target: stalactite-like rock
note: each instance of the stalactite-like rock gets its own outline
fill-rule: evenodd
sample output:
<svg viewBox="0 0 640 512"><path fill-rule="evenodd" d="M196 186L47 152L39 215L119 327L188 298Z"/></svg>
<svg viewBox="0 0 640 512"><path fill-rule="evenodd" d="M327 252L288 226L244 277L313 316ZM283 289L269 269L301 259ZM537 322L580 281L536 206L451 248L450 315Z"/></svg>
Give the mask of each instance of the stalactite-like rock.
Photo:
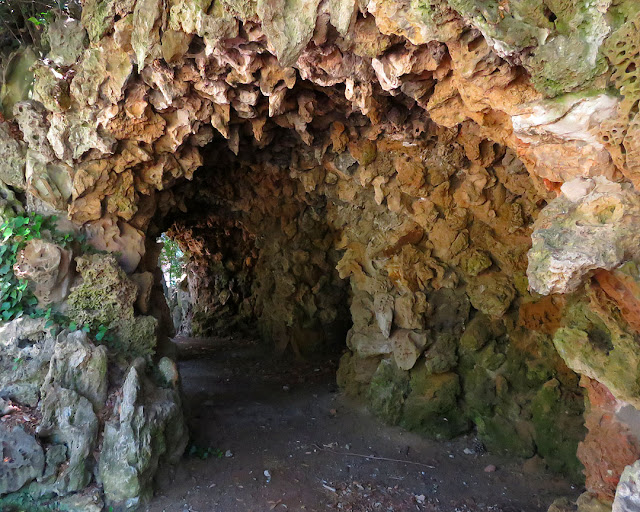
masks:
<svg viewBox="0 0 640 512"><path fill-rule="evenodd" d="M0 127L0 214L3 220L24 209L67 216L94 249L114 254L76 254L77 277L69 254L45 241L28 243L13 270L29 281L41 302L94 329L109 327L114 337L107 352L118 367L117 397L105 398L103 390L71 385L73 368L60 361L66 349L102 357L90 340L59 339L53 354L52 339L22 320L0 328L9 341L0 346L0 363L25 351L14 342L20 331L32 341L33 359L9 381L0 376L0 396L46 410L45 431L83 440L68 453L46 444L46 485L61 495L84 486L92 477L84 461L103 435L100 472L108 504L137 507L150 495L150 483L160 458L175 460L184 444L179 399L169 360L158 362L167 379L147 376L136 356L152 357L172 330L156 265L155 237L166 230L190 255L185 284L192 296L191 326L198 335L254 326L279 349L309 357L332 342L347 343L338 376L341 386L366 400L371 410L385 420L440 439L475 428L489 449L525 456L540 455L549 467L581 479L575 447L584 437L582 396L575 371L590 379L586 437L580 447L589 493L582 500L610 500L621 471L635 456L635 427L596 402L601 387L633 416L640 408L635 337L640 326L638 211L638 9L634 2L506 2L494 0L223 1L85 0L80 21L58 18L47 27L48 54L35 64L32 98L9 67L3 88ZM81 435L55 402L66 403L92 427ZM149 441L140 433L161 436L177 450L163 455L158 436ZM46 398L39 395L46 371L51 377ZM97 413L104 405L111 413L106 423ZM67 462L63 482L52 475ZM623 463L609 463L624 451Z"/></svg>

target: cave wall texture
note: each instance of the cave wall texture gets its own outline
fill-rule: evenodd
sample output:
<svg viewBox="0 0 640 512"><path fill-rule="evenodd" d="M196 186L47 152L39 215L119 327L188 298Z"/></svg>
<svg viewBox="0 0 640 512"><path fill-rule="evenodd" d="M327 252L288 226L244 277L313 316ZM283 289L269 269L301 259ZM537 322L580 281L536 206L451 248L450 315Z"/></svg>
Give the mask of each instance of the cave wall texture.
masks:
<svg viewBox="0 0 640 512"><path fill-rule="evenodd" d="M578 510L632 510L628 490L638 483L640 451L640 113L640 4L628 0L84 0L81 20L58 18L46 27L44 59L23 48L4 72L0 126L0 214L4 220L25 211L57 216L60 228L84 235L95 250L63 248L48 240L29 242L13 271L29 282L41 305L63 313L90 332L68 329L53 337L44 319L20 318L0 325L0 445L12 462L0 469L0 500L43 500L53 495L67 510L135 509L150 498L157 464L178 461L186 443L177 369L170 357L173 326L163 294L156 237L165 230L187 251L192 330L197 335L215 335L254 325L279 349L307 358L326 347L347 344L337 375L343 391L360 397L382 420L443 440L474 429L489 449L523 457L540 456L549 468L587 485ZM92 335L103 325L110 330L107 340Z"/></svg>

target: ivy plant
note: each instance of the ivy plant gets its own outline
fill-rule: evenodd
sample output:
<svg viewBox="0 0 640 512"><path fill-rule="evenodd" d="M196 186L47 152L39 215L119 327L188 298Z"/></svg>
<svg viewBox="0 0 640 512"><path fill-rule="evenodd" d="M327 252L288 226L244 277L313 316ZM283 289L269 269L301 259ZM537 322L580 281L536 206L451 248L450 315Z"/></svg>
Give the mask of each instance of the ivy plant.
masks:
<svg viewBox="0 0 640 512"><path fill-rule="evenodd" d="M27 280L17 278L13 270L20 252L30 240L45 238L56 244L65 248L70 248L74 244L83 252L95 251L86 241L83 236L62 232L57 229L55 216L47 217L37 214L27 214L5 218L0 227L0 322L6 322L25 316L46 319L45 328L52 330L52 334L56 334L58 328L66 328L73 331L79 328L85 332L91 334L96 341L103 342L112 341L112 336L107 327L101 325L92 331L89 326L79 326L64 315L50 308L46 309L39 307L37 299L30 288Z"/></svg>

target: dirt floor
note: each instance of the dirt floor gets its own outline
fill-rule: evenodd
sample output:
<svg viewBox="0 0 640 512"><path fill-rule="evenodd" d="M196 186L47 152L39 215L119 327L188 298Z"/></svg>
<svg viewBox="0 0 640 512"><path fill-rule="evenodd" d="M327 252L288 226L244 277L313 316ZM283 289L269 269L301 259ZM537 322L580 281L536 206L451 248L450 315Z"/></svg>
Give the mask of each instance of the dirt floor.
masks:
<svg viewBox="0 0 640 512"><path fill-rule="evenodd" d="M274 359L266 346L246 338L203 339L179 339L180 368L193 442L183 462L175 469L166 468L160 472L156 497L146 509L150 512L195 512L332 511L525 512L546 511L554 499L561 496L576 497L581 491L558 477L545 473L537 460L516 461L485 453L481 444L471 435L449 442L433 442L397 428L384 425L358 404L341 395L335 384L335 361L329 360L312 365Z"/></svg>

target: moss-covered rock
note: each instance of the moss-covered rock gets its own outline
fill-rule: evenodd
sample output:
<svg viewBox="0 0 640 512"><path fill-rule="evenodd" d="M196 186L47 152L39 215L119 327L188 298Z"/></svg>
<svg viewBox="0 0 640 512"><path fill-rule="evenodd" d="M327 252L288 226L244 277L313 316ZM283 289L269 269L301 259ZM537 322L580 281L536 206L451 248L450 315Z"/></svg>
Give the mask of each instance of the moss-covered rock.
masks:
<svg viewBox="0 0 640 512"><path fill-rule="evenodd" d="M400 424L405 428L415 431L436 439L449 439L468 431L471 424L463 408L458 403L458 396L461 390L459 376L454 372L435 374L431 374L426 367L419 365L411 371L410 386L411 390L405 402Z"/></svg>
<svg viewBox="0 0 640 512"><path fill-rule="evenodd" d="M384 359L380 363L373 376L367 392L367 400L369 409L384 421L390 424L397 424L401 417L403 405L406 397L409 391L409 372L400 370L392 359Z"/></svg>
<svg viewBox="0 0 640 512"><path fill-rule="evenodd" d="M511 280L507 275L499 273L488 273L470 279L467 289L467 293L472 304L475 308L489 316L496 318L503 316L510 306L516 295L515 289Z"/></svg>
<svg viewBox="0 0 640 512"><path fill-rule="evenodd" d="M372 378L376 371L380 363L380 357L373 357L363 358L349 352L347 352L341 357L337 373L337 385L347 394L353 396L362 396L367 390Z"/></svg>
<svg viewBox="0 0 640 512"><path fill-rule="evenodd" d="M630 332L617 307L597 290L590 290L591 301L574 299L567 309L566 316L566 326L558 329L552 341L562 358L572 370L603 383L615 397L640 408L640 356L637 349L637 337Z"/></svg>
<svg viewBox="0 0 640 512"><path fill-rule="evenodd" d="M68 298L68 315L79 325L88 325L94 332L105 326L114 336L109 342L109 348L131 360L137 356L147 356L153 354L157 340L156 334L157 320L151 316L141 317L134 317L134 305L137 298L138 288L127 276L118 263L114 255L92 254L77 258L77 268L82 278L81 282L72 289Z"/></svg>
<svg viewBox="0 0 640 512"><path fill-rule="evenodd" d="M548 467L554 471L568 476L576 483L584 483L583 467L576 455L579 441L584 438L586 431L582 415L584 411L584 398L579 394L563 391L559 381L551 378L537 393L532 403L532 419L535 429L535 440L537 451L543 458Z"/></svg>

